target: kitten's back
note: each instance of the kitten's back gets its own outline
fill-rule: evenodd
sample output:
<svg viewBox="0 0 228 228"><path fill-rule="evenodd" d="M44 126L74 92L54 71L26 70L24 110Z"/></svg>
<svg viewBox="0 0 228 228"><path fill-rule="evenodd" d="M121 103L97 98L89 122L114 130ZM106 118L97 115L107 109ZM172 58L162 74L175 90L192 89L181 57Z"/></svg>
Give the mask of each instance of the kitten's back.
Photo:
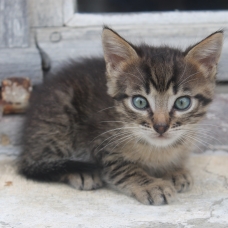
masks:
<svg viewBox="0 0 228 228"><path fill-rule="evenodd" d="M84 149L86 145L94 136L96 128L100 121L96 119L98 115L100 120L105 120L105 114L97 112L112 105L112 101L106 92L105 65L103 58L93 58L89 59L82 59L81 62L69 62L62 67L42 84L38 86L32 94L29 107L27 111L24 127L22 141L23 148L19 158L19 171L28 177L46 180L58 180L58 176L55 172L65 173L83 170L88 171L89 169L94 170L97 166L95 165L89 149ZM77 157L75 154L77 150Z"/></svg>

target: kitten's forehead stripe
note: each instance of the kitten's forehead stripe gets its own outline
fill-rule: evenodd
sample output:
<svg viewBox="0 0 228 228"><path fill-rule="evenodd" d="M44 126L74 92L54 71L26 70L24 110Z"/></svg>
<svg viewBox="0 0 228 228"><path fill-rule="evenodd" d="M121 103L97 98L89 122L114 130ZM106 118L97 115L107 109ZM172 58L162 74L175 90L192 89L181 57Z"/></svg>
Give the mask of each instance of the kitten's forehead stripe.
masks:
<svg viewBox="0 0 228 228"><path fill-rule="evenodd" d="M173 80L171 79L173 78L169 79L166 85L165 90L168 90ZM175 94L175 93L174 92L174 94Z"/></svg>
<svg viewBox="0 0 228 228"><path fill-rule="evenodd" d="M145 83L144 87L145 85L145 90L148 95L150 92L150 81L152 77L150 67L147 65L145 65L143 66L142 67L145 77Z"/></svg>
<svg viewBox="0 0 228 228"><path fill-rule="evenodd" d="M144 45L140 51L140 55L145 62L143 66L140 66L143 70L146 81L145 86L145 90L148 95L149 91L149 87L148 80L152 85L158 92L162 93L168 90L172 84L173 87L173 93L177 95L178 89L178 80L181 73L180 67L182 69L183 62L181 58L183 59L183 54L178 50L170 48L160 48L164 51L157 53L159 49L149 47L145 48Z"/></svg>
<svg viewBox="0 0 228 228"><path fill-rule="evenodd" d="M154 88L158 91L158 87L156 83L153 78L154 77L150 77L149 79Z"/></svg>
<svg viewBox="0 0 228 228"><path fill-rule="evenodd" d="M178 83L179 70L177 66L177 62L175 62L173 68L173 75L171 79L171 82L173 82L173 93L176 95L178 91L179 88Z"/></svg>

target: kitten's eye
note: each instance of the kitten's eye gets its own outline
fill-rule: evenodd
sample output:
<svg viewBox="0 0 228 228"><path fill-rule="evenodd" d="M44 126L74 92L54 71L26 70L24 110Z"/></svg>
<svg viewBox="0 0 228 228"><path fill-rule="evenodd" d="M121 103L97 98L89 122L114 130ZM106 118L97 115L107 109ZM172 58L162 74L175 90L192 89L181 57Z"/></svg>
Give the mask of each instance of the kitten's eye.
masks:
<svg viewBox="0 0 228 228"><path fill-rule="evenodd" d="M191 100L190 97L186 96L182 97L181 97L177 99L176 100L174 104L174 108L178 110L182 110L181 111L185 110L189 108L191 104Z"/></svg>
<svg viewBox="0 0 228 228"><path fill-rule="evenodd" d="M147 98L145 98L141 96L137 96L133 97L132 101L135 108L140 109L144 109L148 107L148 103L146 99Z"/></svg>

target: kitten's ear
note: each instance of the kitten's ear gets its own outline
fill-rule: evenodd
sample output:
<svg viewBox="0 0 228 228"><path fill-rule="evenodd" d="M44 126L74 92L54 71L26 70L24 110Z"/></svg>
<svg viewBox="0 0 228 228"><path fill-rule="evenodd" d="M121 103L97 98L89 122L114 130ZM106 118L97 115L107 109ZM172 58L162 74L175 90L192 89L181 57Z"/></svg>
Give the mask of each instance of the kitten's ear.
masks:
<svg viewBox="0 0 228 228"><path fill-rule="evenodd" d="M187 60L194 61L198 62L206 71L207 74L216 69L216 66L219 60L221 53L223 41L223 31L219 31L212 34L188 50L187 49L187 53L185 57Z"/></svg>
<svg viewBox="0 0 228 228"><path fill-rule="evenodd" d="M107 65L112 67L111 68L113 69L123 62L132 59L132 60L138 57L137 53L136 52L132 46L124 39L115 32L107 27L104 27L102 37L102 41L104 53L104 57Z"/></svg>

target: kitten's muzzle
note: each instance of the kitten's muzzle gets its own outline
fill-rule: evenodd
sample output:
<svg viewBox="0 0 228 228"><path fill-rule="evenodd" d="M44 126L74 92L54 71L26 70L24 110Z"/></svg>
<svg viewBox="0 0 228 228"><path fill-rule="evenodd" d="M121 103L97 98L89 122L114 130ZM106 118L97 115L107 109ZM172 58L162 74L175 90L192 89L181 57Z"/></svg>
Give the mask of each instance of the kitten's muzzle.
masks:
<svg viewBox="0 0 228 228"><path fill-rule="evenodd" d="M161 123L157 124L154 124L153 127L155 131L161 135L165 133L167 131L169 127L169 125L165 123Z"/></svg>

